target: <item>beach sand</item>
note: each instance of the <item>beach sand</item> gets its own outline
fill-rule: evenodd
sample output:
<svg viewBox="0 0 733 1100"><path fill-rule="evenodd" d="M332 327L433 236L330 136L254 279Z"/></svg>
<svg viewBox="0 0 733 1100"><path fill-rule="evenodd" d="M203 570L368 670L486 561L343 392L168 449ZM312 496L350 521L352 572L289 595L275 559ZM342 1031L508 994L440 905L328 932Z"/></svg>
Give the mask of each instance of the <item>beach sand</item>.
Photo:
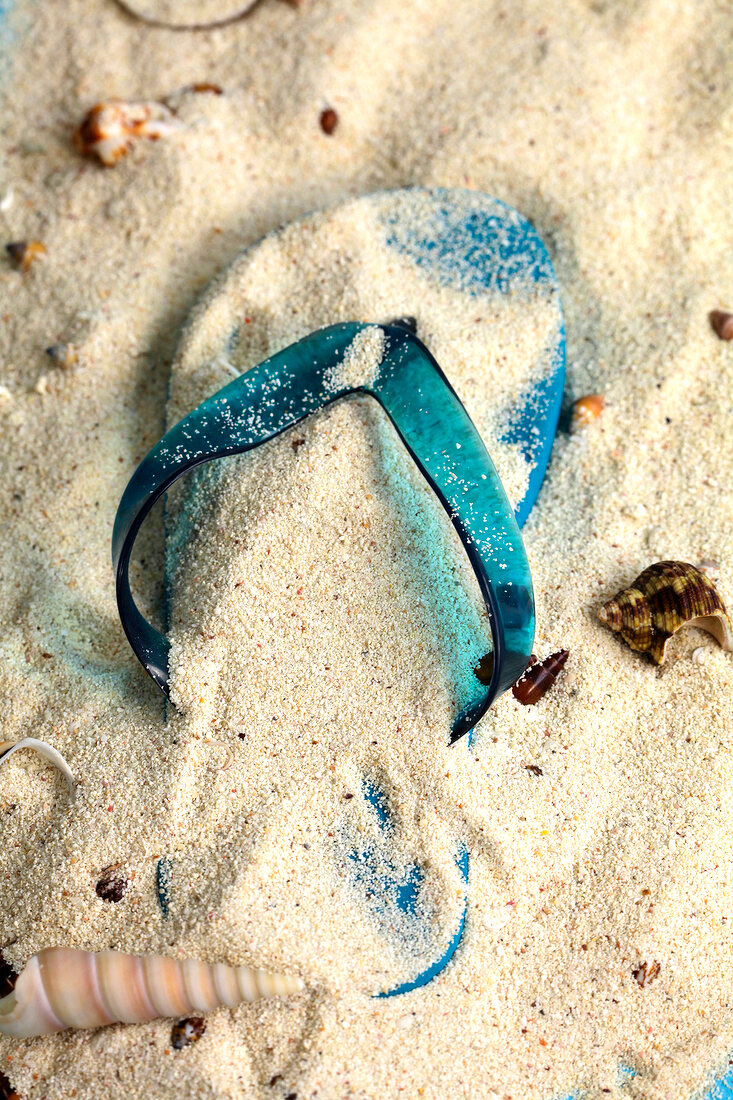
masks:
<svg viewBox="0 0 733 1100"><path fill-rule="evenodd" d="M0 616L1 740L42 737L63 753L81 784L72 805L61 776L33 754L17 754L0 772L0 952L16 969L49 944L244 963L301 975L309 988L297 997L212 1013L200 1041L174 1051L170 1020L0 1044L0 1067L26 1100L310 1097L544 1098L568 1096L687 1100L733 1048L731 660L705 633L682 631L657 669L598 622L597 608L654 560L715 561L722 598L733 604L730 407L733 349L710 330L708 311L733 306L732 14L716 0L536 3L262 0L246 19L212 31L178 32L143 25L110 0L17 0L3 86L5 162L0 187L4 240L39 239L47 250L24 271L0 268ZM410 467L381 462L391 443L361 400L341 403L308 428L298 456L286 437L213 484L209 514L227 519L239 501L254 551L279 550L262 591L285 618L297 609L311 645L307 662L278 624L225 607L226 623L257 630L263 656L254 672L228 633L217 653L237 674L186 697L202 655L188 644L216 612L211 598L184 609L178 635L181 710L168 710L130 651L118 621L108 549L117 502L136 465L165 429L169 378L185 322L210 280L273 227L343 199L409 184L468 187L499 197L525 214L548 246L561 289L568 338L567 404L589 392L606 396L602 416L578 433L559 432L546 483L523 533L535 583L538 656L566 647L571 656L555 686L535 708L503 695L476 730L470 752L446 745L451 679L420 597L420 539L385 501L409 492ZM431 901L446 927L459 909L455 839L472 854L465 938L452 964L432 984L405 997L374 1001L374 982L409 971L415 957L386 947L382 929L345 905L327 836L368 768L381 768L399 824L400 850L429 860L440 888ZM69 137L94 102L169 99L179 126L156 142L142 140L112 169L80 156ZM162 516L147 525L132 580L159 623L164 567ZM215 530L202 526L182 567L181 601L197 554L215 574L252 567L252 554L222 560ZM318 591L290 592L287 577L324 561L327 533L345 534L350 563L329 561ZM154 881L158 858L170 854L183 885L163 920ZM339 632L342 660L320 692L312 654ZM94 888L109 865L129 883L122 901L104 902ZM347 705L370 715L369 741L333 719ZM328 604L327 629L316 629L316 601L340 591L352 617ZM369 679L406 668L397 692L370 691ZM71 343L78 361L62 370L43 350ZM446 553L472 602L470 577L446 534ZM329 279L306 313L320 323L331 299ZM287 547L289 493L305 536ZM273 341L300 336L281 317L266 330ZM364 517L376 528L376 549L355 536ZM374 658L348 661L349 645L360 638ZM252 503L276 481L278 488L262 516ZM243 716L253 676L263 697ZM339 117L330 136L319 123L326 107ZM191 89L197 81L220 85L223 94ZM522 488L518 469L506 472L512 493ZM387 591L390 554L398 583Z"/></svg>

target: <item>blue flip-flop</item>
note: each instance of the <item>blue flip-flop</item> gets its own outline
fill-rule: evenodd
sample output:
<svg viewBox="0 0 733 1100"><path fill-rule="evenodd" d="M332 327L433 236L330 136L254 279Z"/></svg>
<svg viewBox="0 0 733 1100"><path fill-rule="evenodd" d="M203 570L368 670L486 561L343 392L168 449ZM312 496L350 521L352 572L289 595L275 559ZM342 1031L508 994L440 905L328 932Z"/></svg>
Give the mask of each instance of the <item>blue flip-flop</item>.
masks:
<svg viewBox="0 0 733 1100"><path fill-rule="evenodd" d="M480 436L449 382L450 362L439 365L421 339L421 302L415 301L411 317L342 321L311 333L252 367L201 403L174 425L138 467L122 498L115 525L113 554L116 568L118 602L125 631L139 659L162 690L168 693L168 641L141 616L132 598L127 577L130 552L141 523L157 499L182 475L199 464L260 446L318 410L350 393L368 394L381 404L409 453L448 514L464 546L488 610L493 653L490 681L485 687L472 675L463 678L465 698L445 738L456 741L471 731L496 697L510 686L526 667L534 637L534 610L530 573L519 530L537 498L548 462L560 411L564 378L564 336L558 289L547 252L532 226L511 207L476 192L413 189L370 196L351 203L396 256L428 282L477 305L516 298L528 316L541 313L547 329L532 363L522 364L521 376L532 381L510 391L499 419L504 427L498 443L521 453L529 471L522 495L512 508ZM418 903L426 872L416 864L400 873L390 864L387 849L393 826L386 795L374 779L363 780L362 796L373 817L372 841L349 852L347 870L357 896L376 913L388 906L404 915L405 936L422 920ZM443 942L431 959L417 960L413 977L375 992L388 997L425 985L446 967L461 940L466 912L465 890L462 910L454 928L432 933L430 943ZM383 347L381 362L370 380L335 380L353 342L374 326L380 328ZM164 913L175 889L175 866L165 857L158 865L159 892ZM227 321L224 307L215 315L223 328L219 345L224 351L237 343L243 316ZM326 213L301 222L311 248L317 248ZM468 885L468 852L457 842L455 859L466 890ZM276 252L285 227L246 255L263 248ZM205 315L222 291L216 283L200 312ZM181 531L169 532L169 548L181 543Z"/></svg>

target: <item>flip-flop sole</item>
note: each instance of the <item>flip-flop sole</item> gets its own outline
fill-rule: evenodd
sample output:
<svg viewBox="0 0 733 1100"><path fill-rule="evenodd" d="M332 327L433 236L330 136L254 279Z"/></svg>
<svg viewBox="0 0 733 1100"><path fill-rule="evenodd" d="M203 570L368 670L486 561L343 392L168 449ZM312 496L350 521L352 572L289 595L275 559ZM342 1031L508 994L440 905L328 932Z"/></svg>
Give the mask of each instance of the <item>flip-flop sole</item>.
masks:
<svg viewBox="0 0 733 1100"><path fill-rule="evenodd" d="M447 311L464 332L468 326L485 325L479 341L494 364L504 356L525 354L526 362L508 362L491 411L490 446L495 459L505 448L515 472L515 516L523 523L537 497L549 457L559 415L564 375L564 335L557 287L546 250L528 222L508 206L475 192L413 189L363 198L284 228L244 255L215 285L198 308L186 332L171 380L169 419L172 424L231 376L221 371L242 370L319 325L350 316L365 316L374 321L407 312L417 317L418 330L430 346L441 344L437 355L451 379L450 343L438 339ZM282 272L292 255L312 262L322 244L324 273L335 259L330 232L337 223L348 252L340 301L330 302L328 315L319 314L319 300L293 306L283 294ZM362 870L371 853L353 851L353 881L377 909L387 896L407 917L414 917L424 874L417 864L394 876L383 868L379 882ZM433 979L450 961L461 939L466 913L465 901L453 930L430 964L421 966L414 977L380 993L386 997L414 989ZM364 780L363 798L373 811L377 850L392 828L386 795L373 780ZM474 396L473 414L480 428L487 396L481 384L465 380L468 401ZM419 288L429 286L443 301L443 316L425 315ZM170 531L168 563L171 574L177 564L182 508ZM381 295L363 283L368 274L378 278L385 255L393 257L397 275L384 269ZM468 854L459 847L456 863L462 881L467 888ZM269 273L279 290L276 302L266 288ZM167 904L171 866L164 863ZM490 327L493 321L500 328L497 336Z"/></svg>

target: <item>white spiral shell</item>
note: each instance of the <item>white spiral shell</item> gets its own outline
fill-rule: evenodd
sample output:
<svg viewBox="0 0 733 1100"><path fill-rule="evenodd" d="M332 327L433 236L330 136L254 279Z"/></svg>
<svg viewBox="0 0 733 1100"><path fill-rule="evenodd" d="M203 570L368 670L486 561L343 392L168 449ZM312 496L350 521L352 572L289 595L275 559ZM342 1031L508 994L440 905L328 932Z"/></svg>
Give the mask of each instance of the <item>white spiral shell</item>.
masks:
<svg viewBox="0 0 733 1100"><path fill-rule="evenodd" d="M241 967L231 967L221 963L209 964L194 959L178 960L161 956L134 956L112 951L96 953L64 948L49 948L31 958L17 980L14 990L0 1001L0 1032L19 1038L48 1034L68 1028L95 1028L115 1022L141 1022L160 1017L184 1016L194 1011L205 1013L223 1005L233 1007L242 1002L272 996L286 996L302 990L304 984L297 978Z"/></svg>

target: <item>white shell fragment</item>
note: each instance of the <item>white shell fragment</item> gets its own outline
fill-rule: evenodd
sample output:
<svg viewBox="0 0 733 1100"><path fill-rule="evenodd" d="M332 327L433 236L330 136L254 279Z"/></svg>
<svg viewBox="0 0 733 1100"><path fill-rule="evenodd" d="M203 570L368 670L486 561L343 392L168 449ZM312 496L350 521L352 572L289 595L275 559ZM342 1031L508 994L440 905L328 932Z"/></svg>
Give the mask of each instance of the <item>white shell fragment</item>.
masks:
<svg viewBox="0 0 733 1100"><path fill-rule="evenodd" d="M256 0L118 0L121 6L141 20L152 24L182 29L201 29L225 24L234 20L245 14L255 4Z"/></svg>
<svg viewBox="0 0 733 1100"><path fill-rule="evenodd" d="M142 138L157 140L172 132L180 126L173 113L165 104L158 102L127 102L117 99L109 99L94 106L86 115L73 136L73 142L78 151L87 156L96 156L105 166L112 166L128 153L137 139Z"/></svg>
<svg viewBox="0 0 733 1100"><path fill-rule="evenodd" d="M49 1034L68 1028L95 1028L116 1022L138 1023L161 1017L180 1017L195 1011L206 1013L224 1005L229 1007L266 997L292 995L304 989L301 979L248 968L206 963L193 959L179 960L155 955L141 957L110 951L97 954L75 949L49 948L32 957L20 975L12 992L0 1000L0 1032L19 1038Z"/></svg>
<svg viewBox="0 0 733 1100"><path fill-rule="evenodd" d="M16 742L0 742L0 766L6 763L9 758L16 752L23 749L32 749L55 765L64 777L68 785L70 793L73 799L76 788L76 783L72 772L64 758L55 748L43 741L38 739L28 737Z"/></svg>

